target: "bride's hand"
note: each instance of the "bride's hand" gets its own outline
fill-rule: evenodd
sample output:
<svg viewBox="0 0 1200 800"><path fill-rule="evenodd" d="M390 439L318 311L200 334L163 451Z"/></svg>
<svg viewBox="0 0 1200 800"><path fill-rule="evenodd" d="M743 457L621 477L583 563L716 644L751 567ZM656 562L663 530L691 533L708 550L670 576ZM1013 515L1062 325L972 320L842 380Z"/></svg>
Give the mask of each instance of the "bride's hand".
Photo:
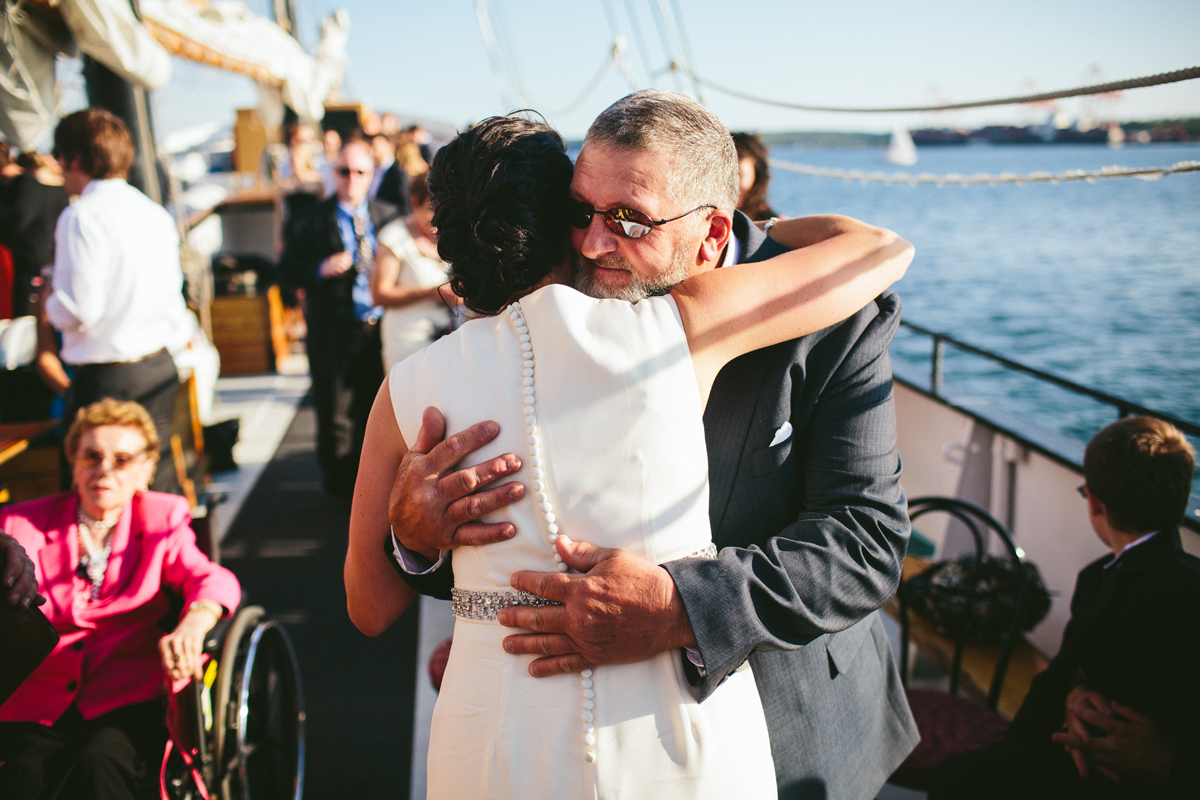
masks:
<svg viewBox="0 0 1200 800"><path fill-rule="evenodd" d="M511 582L514 587L565 604L561 606L507 607L498 612L500 624L536 632L506 637L503 644L507 653L542 655L530 664L530 674L536 677L572 672L605 663L627 663L645 660L662 651L696 644L675 584L666 570L629 552L572 542L563 534L555 544L563 561L583 575L524 571L513 574Z"/></svg>

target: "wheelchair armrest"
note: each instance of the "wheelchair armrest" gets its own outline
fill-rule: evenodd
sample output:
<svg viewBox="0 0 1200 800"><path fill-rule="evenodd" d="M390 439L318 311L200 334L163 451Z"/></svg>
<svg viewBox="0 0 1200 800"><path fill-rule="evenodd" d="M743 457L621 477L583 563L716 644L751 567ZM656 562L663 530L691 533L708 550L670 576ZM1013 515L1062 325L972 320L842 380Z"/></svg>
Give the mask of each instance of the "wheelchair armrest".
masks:
<svg viewBox="0 0 1200 800"><path fill-rule="evenodd" d="M244 593L238 606L227 616L218 621L205 637L202 653L209 654L219 653L226 635L238 613L246 604Z"/></svg>
<svg viewBox="0 0 1200 800"><path fill-rule="evenodd" d="M213 654L219 652L226 634L233 621L233 616L219 620L206 636L204 642L203 653L208 654Z"/></svg>

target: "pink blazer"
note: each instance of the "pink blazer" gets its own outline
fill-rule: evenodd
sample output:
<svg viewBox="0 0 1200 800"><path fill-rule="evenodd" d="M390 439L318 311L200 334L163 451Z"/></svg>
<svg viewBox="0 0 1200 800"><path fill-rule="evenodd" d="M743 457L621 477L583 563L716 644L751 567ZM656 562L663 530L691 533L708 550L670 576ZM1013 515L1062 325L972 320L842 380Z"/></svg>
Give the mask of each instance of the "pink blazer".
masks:
<svg viewBox="0 0 1200 800"><path fill-rule="evenodd" d="M39 591L49 599L41 608L61 636L59 644L28 680L0 708L0 721L31 721L50 726L74 702L86 720L123 706L150 700L162 694L165 680L157 645L164 632L157 623L169 609L168 588L183 598L185 606L200 598L221 603L228 615L240 602L240 587L233 573L212 563L196 546L186 499L178 496L153 492L138 493L123 510L112 537L112 552L98 601L89 601L90 584L75 575L80 553L76 526L78 496L71 492L10 506L0 512L0 527L19 541L36 565Z"/></svg>

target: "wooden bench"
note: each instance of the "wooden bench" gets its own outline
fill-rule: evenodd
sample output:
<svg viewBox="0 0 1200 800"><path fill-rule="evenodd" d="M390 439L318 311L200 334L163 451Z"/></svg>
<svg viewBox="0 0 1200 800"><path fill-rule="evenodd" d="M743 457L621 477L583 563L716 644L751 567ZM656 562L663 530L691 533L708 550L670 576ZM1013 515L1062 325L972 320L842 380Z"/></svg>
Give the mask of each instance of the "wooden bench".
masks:
<svg viewBox="0 0 1200 800"><path fill-rule="evenodd" d="M1017 643L1009 663L998 704L997 711L1010 720L1016 713L1028 692L1034 676L1044 670L1050 662L1022 637ZM983 703L991 683L1000 651L1000 645L966 645L963 655L961 685L963 692ZM915 613L909 613L910 638L923 655L941 669L949 673L954 651L953 642L935 631L928 620ZM902 582L927 568L933 562L909 555L903 565ZM899 602L893 598L886 611L895 619L900 620Z"/></svg>
<svg viewBox="0 0 1200 800"><path fill-rule="evenodd" d="M57 444L42 446L32 444L40 435L58 425L59 420L43 420L31 422L0 423L0 502L19 502L48 495L59 491L59 449Z"/></svg>

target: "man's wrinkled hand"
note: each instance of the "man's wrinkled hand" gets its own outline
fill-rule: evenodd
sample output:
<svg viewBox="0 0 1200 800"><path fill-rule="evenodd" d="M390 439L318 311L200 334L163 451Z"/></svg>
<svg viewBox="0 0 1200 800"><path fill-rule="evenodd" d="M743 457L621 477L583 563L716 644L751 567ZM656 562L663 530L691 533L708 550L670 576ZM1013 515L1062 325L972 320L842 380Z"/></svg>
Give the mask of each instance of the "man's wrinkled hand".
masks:
<svg viewBox="0 0 1200 800"><path fill-rule="evenodd" d="M0 580L7 604L25 609L31 606L39 606L47 601L37 590L37 581L34 563L17 540L0 530L0 565L2 569Z"/></svg>
<svg viewBox="0 0 1200 800"><path fill-rule="evenodd" d="M564 562L582 575L523 571L512 575L512 586L564 604L560 606L502 608L498 620L506 626L534 632L506 637L503 644L508 653L540 655L530 665L531 676L540 677L576 671L605 663L629 663L644 660L668 649L693 645L695 640L675 584L667 571L646 560L622 550L600 548L571 541L563 534L556 543L557 552Z"/></svg>
<svg viewBox="0 0 1200 800"><path fill-rule="evenodd" d="M520 499L525 494L523 485L514 481L482 491L484 487L519 470L521 462L514 454L506 454L472 467L456 470L459 463L468 455L493 440L500 430L495 422L482 422L445 439L445 419L438 409L431 407L425 410L417 440L402 459L389 499L389 520L401 545L432 560L436 560L440 551L459 546L483 545L512 538L516 532L512 523L479 523L479 518Z"/></svg>
<svg viewBox="0 0 1200 800"><path fill-rule="evenodd" d="M1067 748L1080 751L1089 763L1115 782L1125 778L1135 778L1155 782L1166 780L1177 754L1177 748L1148 717L1132 708L1112 701L1106 711L1098 711L1090 705L1074 705L1070 711L1081 720L1103 731L1103 735L1091 735L1084 738L1071 731L1053 734L1051 739Z"/></svg>

